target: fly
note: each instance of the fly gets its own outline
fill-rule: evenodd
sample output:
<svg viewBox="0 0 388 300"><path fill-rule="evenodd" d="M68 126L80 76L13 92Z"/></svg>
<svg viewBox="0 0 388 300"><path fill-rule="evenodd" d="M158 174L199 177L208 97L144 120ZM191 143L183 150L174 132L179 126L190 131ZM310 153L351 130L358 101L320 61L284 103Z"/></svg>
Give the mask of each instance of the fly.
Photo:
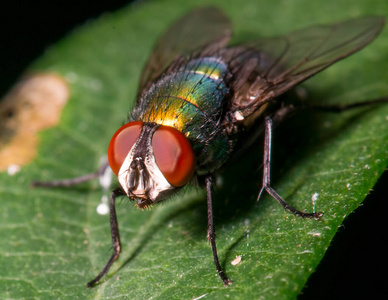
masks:
<svg viewBox="0 0 388 300"><path fill-rule="evenodd" d="M319 25L295 31L284 36L258 39L237 45L228 45L232 33L230 20L219 10L210 6L192 11L172 25L158 42L146 65L141 77L136 105L130 115L127 123L117 130L110 142L108 152L109 165L118 178L120 186L110 194L110 225L114 252L103 269L87 286L92 287L105 275L119 255L121 250L115 206L116 197L127 196L140 208L146 208L168 198L194 179L202 177L207 196L208 224L207 237L210 242L217 271L224 284L229 285L231 281L221 268L217 254L212 206L213 174L237 152L243 133L254 131L263 124L265 140L264 145L263 181L259 196L265 190L287 210L300 217L319 219L323 214L318 212L306 213L291 207L270 185L270 175L272 123L280 120L293 109L291 105L278 107L275 98L339 60L359 50L375 39L385 24L384 18L377 16L361 17L330 25ZM104 164L98 172L74 179L50 182L34 182L36 186L70 186L101 175L108 166ZM330 110L343 110L358 106L388 101L384 98L340 107L328 106L315 108Z"/></svg>

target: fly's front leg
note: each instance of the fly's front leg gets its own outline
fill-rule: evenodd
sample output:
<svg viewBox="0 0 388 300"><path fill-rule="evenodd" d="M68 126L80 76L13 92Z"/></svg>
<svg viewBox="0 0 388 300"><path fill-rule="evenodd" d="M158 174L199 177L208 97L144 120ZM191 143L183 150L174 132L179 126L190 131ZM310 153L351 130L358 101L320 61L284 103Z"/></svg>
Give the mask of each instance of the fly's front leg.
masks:
<svg viewBox="0 0 388 300"><path fill-rule="evenodd" d="M322 215L322 213L317 212L310 213L306 213L298 210L289 205L271 186L270 181L270 170L271 158L272 136L272 120L268 115L265 119L265 135L264 148L263 171L263 180L262 187L259 194L258 201L261 195L264 190L282 205L284 209L289 211L296 215L300 216L304 218L310 218L319 219Z"/></svg>
<svg viewBox="0 0 388 300"><path fill-rule="evenodd" d="M214 262L216 266L216 268L224 284L224 286L226 286L232 283L232 282L226 275L222 269L222 268L220 264L217 252L215 239L216 237L215 233L213 216L212 197L212 184L213 178L209 176L205 179L206 183L207 201L208 226L207 231L207 237L211 244L213 254Z"/></svg>
<svg viewBox="0 0 388 300"><path fill-rule="evenodd" d="M34 181L30 184L34 187L69 187L97 178L103 175L109 166L108 160L107 159L96 172L88 174L78 177L67 179L48 181Z"/></svg>
<svg viewBox="0 0 388 300"><path fill-rule="evenodd" d="M121 250L118 225L115 207L115 201L117 197L121 195L126 195L121 189L117 189L112 192L110 198L110 215L111 233L113 249L114 252L100 273L91 281L87 283L87 287L90 288L100 280L108 271L114 262L118 257L121 251Z"/></svg>

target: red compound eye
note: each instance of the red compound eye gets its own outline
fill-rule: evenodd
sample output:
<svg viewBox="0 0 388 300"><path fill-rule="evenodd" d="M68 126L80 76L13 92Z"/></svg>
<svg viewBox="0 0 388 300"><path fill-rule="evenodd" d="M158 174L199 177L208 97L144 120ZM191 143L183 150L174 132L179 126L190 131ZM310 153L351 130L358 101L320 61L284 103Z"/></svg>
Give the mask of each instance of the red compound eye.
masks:
<svg viewBox="0 0 388 300"><path fill-rule="evenodd" d="M110 142L108 150L108 155L109 163L113 172L118 175L120 169L126 157L134 144L138 138L142 130L143 122L139 121L135 121L126 124L119 128L113 136Z"/></svg>
<svg viewBox="0 0 388 300"><path fill-rule="evenodd" d="M166 126L160 126L155 132L152 139L152 146L156 162L160 170L170 184L177 187L183 186L190 180L194 173L195 169L195 156L191 145L187 138L179 131L172 127Z"/></svg>

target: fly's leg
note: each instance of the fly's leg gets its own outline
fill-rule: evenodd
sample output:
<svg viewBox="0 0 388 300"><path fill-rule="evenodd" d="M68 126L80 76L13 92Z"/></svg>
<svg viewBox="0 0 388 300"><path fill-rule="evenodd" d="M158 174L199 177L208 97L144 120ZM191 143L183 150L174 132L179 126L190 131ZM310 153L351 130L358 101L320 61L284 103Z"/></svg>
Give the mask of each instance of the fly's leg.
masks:
<svg viewBox="0 0 388 300"><path fill-rule="evenodd" d="M272 120L268 115L265 119L265 134L264 149L263 172L263 180L262 187L259 194L258 201L261 195L264 190L277 201L283 206L283 208L291 212L295 215L300 216L304 218L310 218L319 219L322 215L322 213L317 212L310 213L306 213L298 210L289 205L271 186L270 181L270 171L271 155L272 133Z"/></svg>
<svg viewBox="0 0 388 300"><path fill-rule="evenodd" d="M319 105L313 104L311 105L305 104L298 108L300 109L310 109L325 112L329 112L338 113L355 108L369 106L381 104L386 103L388 102L388 97L384 97L382 98L381 98L369 100L353 103L340 105Z"/></svg>
<svg viewBox="0 0 388 300"><path fill-rule="evenodd" d="M267 116L265 119L265 133L264 150L263 173L263 183L257 201L261 196L261 195L264 190L282 205L287 210L298 216L317 219L321 217L323 213L307 213L299 211L288 204L286 202L270 185L270 167L271 157L272 131L273 123L271 118ZM274 115L274 121L278 123L293 111L308 109L317 111L338 113L346 111L354 108L363 107L387 103L388 101L388 97L381 98L364 101L341 105L310 105L306 104L296 107L291 106L283 107Z"/></svg>
<svg viewBox="0 0 388 300"><path fill-rule="evenodd" d="M118 257L121 251L121 250L118 225L115 207L115 201L118 196L126 194L120 189L115 189L117 190L112 191L110 198L110 217L111 233L113 249L114 252L100 273L91 281L87 283L87 287L89 288L96 284L108 271L114 262Z"/></svg>
<svg viewBox="0 0 388 300"><path fill-rule="evenodd" d="M213 254L214 262L216 266L216 268L224 284L224 286L230 285L232 282L226 275L222 269L222 268L220 264L217 252L215 239L216 237L214 226L213 216L212 197L212 186L213 178L209 176L205 180L206 184L207 200L207 212L208 218L207 237L211 244Z"/></svg>
<svg viewBox="0 0 388 300"><path fill-rule="evenodd" d="M30 184L34 187L68 187L76 185L93 179L101 177L105 172L109 166L108 160L107 159L96 172L84 175L79 177L68 179L59 180L47 181L34 181Z"/></svg>

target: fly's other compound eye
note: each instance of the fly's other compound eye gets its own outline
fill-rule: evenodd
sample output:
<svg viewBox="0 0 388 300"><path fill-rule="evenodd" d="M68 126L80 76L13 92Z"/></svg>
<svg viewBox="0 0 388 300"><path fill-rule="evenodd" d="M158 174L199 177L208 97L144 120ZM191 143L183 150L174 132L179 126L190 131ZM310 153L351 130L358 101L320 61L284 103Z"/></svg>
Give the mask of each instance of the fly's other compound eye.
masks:
<svg viewBox="0 0 388 300"><path fill-rule="evenodd" d="M126 124L119 128L113 136L110 142L108 150L108 155L109 163L113 172L118 175L120 169L129 152L136 141L140 135L143 126L143 122L139 121L135 121Z"/></svg>
<svg viewBox="0 0 388 300"><path fill-rule="evenodd" d="M160 126L155 132L152 139L152 144L155 160L161 172L169 183L174 186L179 187L185 185L190 180L194 173L195 167L195 156L191 145L187 138L179 131L172 127L166 126Z"/></svg>

